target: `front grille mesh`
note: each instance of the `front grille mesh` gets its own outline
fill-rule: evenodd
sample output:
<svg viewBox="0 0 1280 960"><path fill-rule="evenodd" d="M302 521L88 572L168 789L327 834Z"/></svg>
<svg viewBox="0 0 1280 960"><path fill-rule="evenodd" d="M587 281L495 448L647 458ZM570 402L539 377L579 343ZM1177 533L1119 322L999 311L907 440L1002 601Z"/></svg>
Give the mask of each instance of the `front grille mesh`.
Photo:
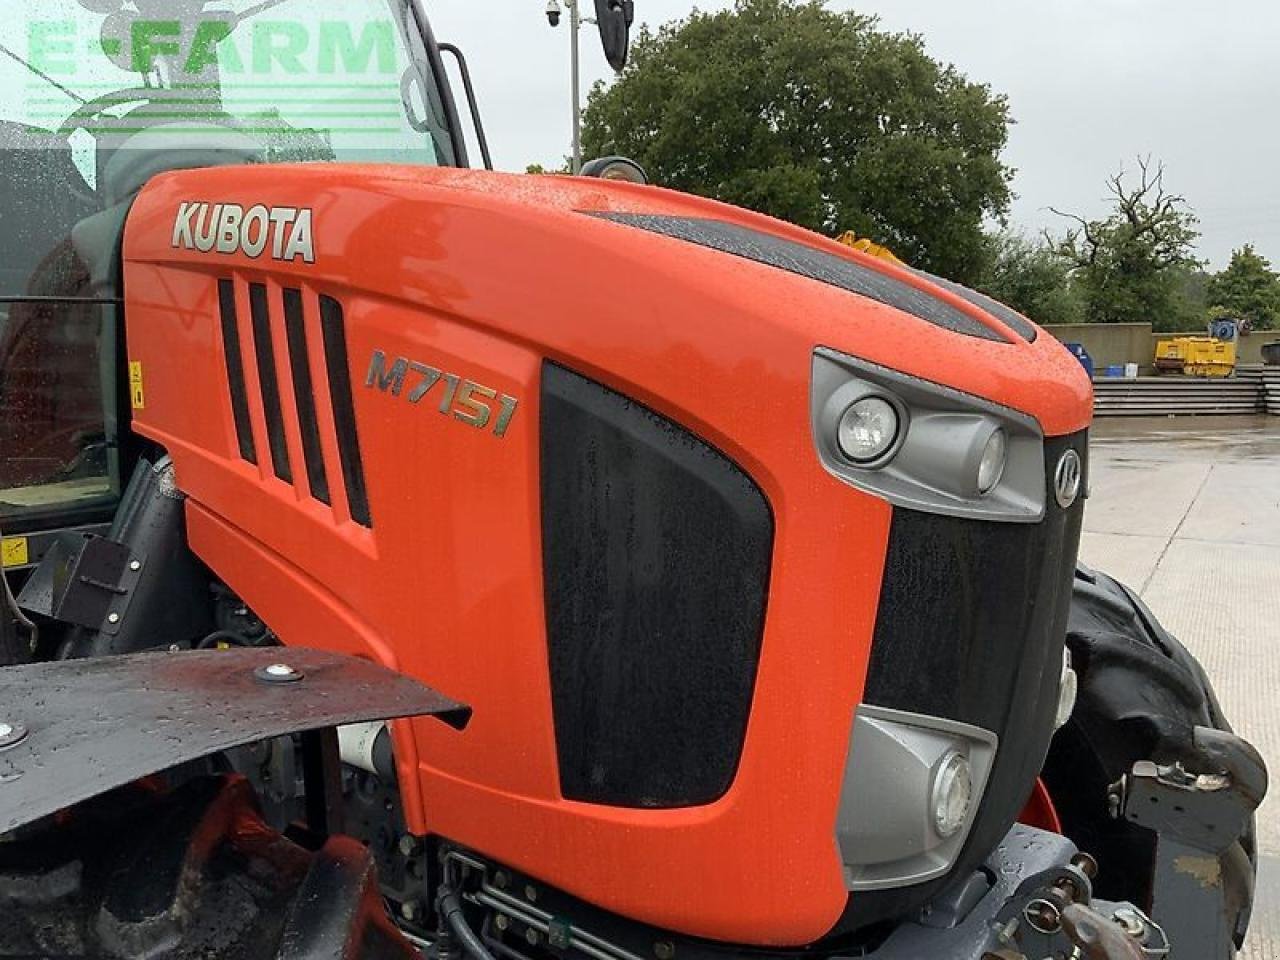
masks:
<svg viewBox="0 0 1280 960"><path fill-rule="evenodd" d="M872 705L964 722L997 734L999 742L994 768L968 843L953 872L970 871L999 843L1022 809L1043 766L1052 732L1084 501L1061 510L1050 487L1059 460L1069 448L1087 457L1086 433L1045 441L1046 517L1038 524L995 523L895 509L864 701ZM862 923L897 915L923 903L945 879L918 887L856 895L853 905Z"/></svg>

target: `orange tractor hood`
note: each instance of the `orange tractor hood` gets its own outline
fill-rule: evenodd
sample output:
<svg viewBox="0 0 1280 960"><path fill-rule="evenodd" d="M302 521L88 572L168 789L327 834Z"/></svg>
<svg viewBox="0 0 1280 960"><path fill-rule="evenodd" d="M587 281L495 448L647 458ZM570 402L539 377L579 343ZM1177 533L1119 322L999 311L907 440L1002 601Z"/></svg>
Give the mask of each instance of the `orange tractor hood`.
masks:
<svg viewBox="0 0 1280 960"><path fill-rule="evenodd" d="M472 193L471 203L501 205L513 216L526 209L532 234L566 232L576 245L588 243L606 257L616 249L648 270L666 272L674 279L711 290L740 309L744 326L752 320L789 326L808 335L812 342L1021 410L1036 419L1047 436L1069 433L1085 428L1092 418L1092 385L1078 362L1054 339L1017 314L1017 328L1000 321L1014 311L953 284L848 247L791 224L729 205L665 189L563 176L516 176L446 170L411 171L414 182ZM990 340L946 330L905 310L766 263L662 233L637 236L634 226L620 239L628 217L638 220L710 221L807 248L822 257L837 258L930 300L937 301L995 334ZM589 283L592 261L579 260L575 268Z"/></svg>
<svg viewBox="0 0 1280 960"><path fill-rule="evenodd" d="M123 243L126 332L136 391L133 427L172 455L194 552L286 642L360 654L417 677L475 709L465 733L398 722L392 730L407 827L453 840L605 909L660 927L729 942L798 945L830 932L850 903L835 833L853 715L863 700L895 507L830 475L816 452L810 411L815 349L827 348L1012 409L1037 421L1046 439L1079 433L1091 419L1090 385L1080 365L1054 340L995 303L763 216L662 190L584 179L400 167L259 166L184 171L154 178L132 206ZM548 513L590 521L591 510L547 511L546 442L557 426L548 381L572 375L618 401L620 411L733 469L760 494L773 531L764 548L767 593L724 792L685 806L583 802L565 789L552 700L557 689L593 689L588 682L552 683L546 584L566 582L545 566L544 529ZM680 550L656 540L648 557L628 545L615 556L645 583L714 538L680 532ZM723 557L713 556L672 588L721 590ZM664 696L692 675L674 667L643 690ZM673 717L716 682L646 713ZM714 654L714 628L672 650ZM603 707L636 692L631 678L619 678ZM1054 681L1061 671L1061 647L1046 656ZM1016 609L1039 609L1029 595Z"/></svg>

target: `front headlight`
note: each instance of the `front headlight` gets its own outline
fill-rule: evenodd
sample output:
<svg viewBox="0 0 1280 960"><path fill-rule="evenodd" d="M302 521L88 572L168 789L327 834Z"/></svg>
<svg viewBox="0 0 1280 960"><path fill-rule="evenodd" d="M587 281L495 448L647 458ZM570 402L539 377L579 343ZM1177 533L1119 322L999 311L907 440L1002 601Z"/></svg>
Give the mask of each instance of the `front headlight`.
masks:
<svg viewBox="0 0 1280 960"><path fill-rule="evenodd" d="M984 496L990 493L999 483L1003 476L1007 463L1007 439L1003 429L997 428L991 434L985 446L978 468L977 487L980 494Z"/></svg>
<svg viewBox="0 0 1280 960"><path fill-rule="evenodd" d="M972 801L972 779L969 760L961 753L953 751L945 757L934 776L933 791L933 805L934 827L941 838L949 839L959 832L967 821Z"/></svg>
<svg viewBox="0 0 1280 960"><path fill-rule="evenodd" d="M1071 654L1069 650L1064 650L1063 670L1060 680L1058 705L1055 720L1055 730L1059 730L1067 724L1072 717L1078 699L1079 689L1079 682L1077 674L1073 667Z"/></svg>
<svg viewBox="0 0 1280 960"><path fill-rule="evenodd" d="M892 451L897 441L901 427L901 419L894 405L883 397L873 395L862 398L849 405L841 417L837 431L837 443L842 453L853 463L864 466L869 465L881 460Z"/></svg>
<svg viewBox="0 0 1280 960"><path fill-rule="evenodd" d="M837 837L849 890L894 888L923 882L948 872L962 850L970 832L995 759L999 739L989 731L953 721L862 704L855 715L837 821Z"/></svg>
<svg viewBox="0 0 1280 960"><path fill-rule="evenodd" d="M899 506L923 512L1002 522L1037 523L1047 510L1043 433L1033 418L987 400L820 347L813 358L812 411L814 440L825 468L843 481Z"/></svg>

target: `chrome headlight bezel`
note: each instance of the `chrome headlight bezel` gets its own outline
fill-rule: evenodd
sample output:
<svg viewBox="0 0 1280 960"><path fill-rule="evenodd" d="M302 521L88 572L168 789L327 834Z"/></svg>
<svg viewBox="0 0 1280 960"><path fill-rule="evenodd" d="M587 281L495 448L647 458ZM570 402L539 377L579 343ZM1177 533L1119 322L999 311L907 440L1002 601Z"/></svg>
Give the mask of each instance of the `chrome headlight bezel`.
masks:
<svg viewBox="0 0 1280 960"><path fill-rule="evenodd" d="M1032 417L975 396L825 348L818 348L813 355L811 412L814 441L823 466L842 481L896 505L924 512L1001 522L1036 523L1045 517L1044 434ZM901 419L899 434L889 452L870 463L856 463L843 454L836 437L841 417L851 404L866 396L877 396L893 404ZM988 444L996 431L1004 432L1007 458L997 483L985 494L978 486L979 467Z"/></svg>
<svg viewBox="0 0 1280 960"><path fill-rule="evenodd" d="M851 891L898 888L922 883L948 873L966 845L993 770L999 741L995 733L955 721L862 704L855 713L837 819L836 836L844 867L846 888ZM940 831L934 817L939 779L951 757L963 756L969 781L969 802L961 823L953 831Z"/></svg>

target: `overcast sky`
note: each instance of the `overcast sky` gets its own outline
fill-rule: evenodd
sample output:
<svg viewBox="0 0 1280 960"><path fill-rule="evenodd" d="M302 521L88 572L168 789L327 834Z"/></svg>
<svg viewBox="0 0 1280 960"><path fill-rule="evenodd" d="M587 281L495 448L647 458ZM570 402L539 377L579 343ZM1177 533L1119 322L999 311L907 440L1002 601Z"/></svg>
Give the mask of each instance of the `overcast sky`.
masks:
<svg viewBox="0 0 1280 960"><path fill-rule="evenodd" d="M1201 255L1220 268L1235 247L1249 241L1280 266L1280 6L1270 0L896 0L829 0L830 7L880 15L885 28L922 33L932 56L955 64L968 76L1008 95L1016 122L1004 160L1017 169L1012 221L1028 231L1062 227L1049 205L1090 215L1103 212L1104 177L1148 153L1166 162L1168 187L1185 195L1202 221ZM568 31L547 26L544 0L427 0L440 39L457 42L466 50L477 83L488 133L499 168L521 170L530 162L552 163L567 154L570 137ZM687 0L636 0L637 18L655 25L687 14L695 6ZM595 35L583 30L585 84L610 75ZM701 9L720 9L730 3L702 0Z"/></svg>

